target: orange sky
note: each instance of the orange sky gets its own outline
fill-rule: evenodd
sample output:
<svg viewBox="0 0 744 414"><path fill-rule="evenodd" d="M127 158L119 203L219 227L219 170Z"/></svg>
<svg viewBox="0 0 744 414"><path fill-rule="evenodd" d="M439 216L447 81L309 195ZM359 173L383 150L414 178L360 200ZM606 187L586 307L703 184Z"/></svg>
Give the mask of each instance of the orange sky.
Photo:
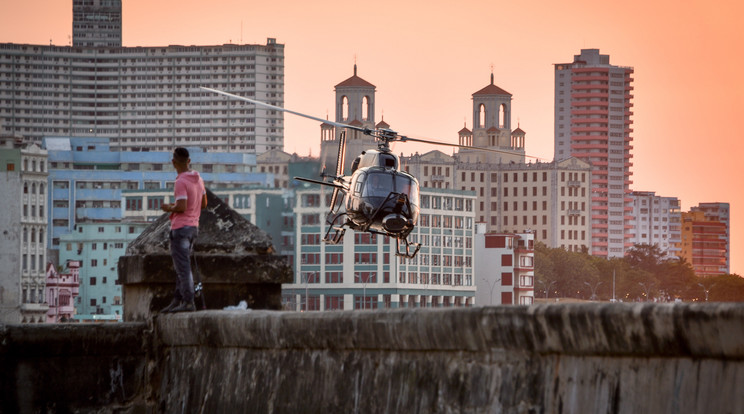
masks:
<svg viewBox="0 0 744 414"><path fill-rule="evenodd" d="M471 94L488 84L492 64L497 85L513 94L512 121L527 132L527 153L547 159L553 158L553 63L570 62L582 48L598 48L615 65L635 67L633 189L681 198L684 211L701 202L729 202L731 206L731 272L744 275L744 254L739 246L744 242L744 194L738 181L744 180L744 128L737 124L744 114L744 35L740 29L744 3L737 1L668 0L612 2L572 0L562 1L431 0L419 2L381 0L372 2L323 0L316 1L176 0L124 0L124 46L205 45L242 42L264 44L268 36L285 45L285 107L322 117L329 113L333 117L334 85L350 76L356 55L360 76L377 86L377 116L383 115L392 128L409 136L455 142L464 122L471 128ZM67 45L71 34L71 0L0 0L0 42ZM285 151L302 154L319 153L319 127L315 121L285 117ZM406 154L430 149L412 144L398 144L395 150Z"/></svg>

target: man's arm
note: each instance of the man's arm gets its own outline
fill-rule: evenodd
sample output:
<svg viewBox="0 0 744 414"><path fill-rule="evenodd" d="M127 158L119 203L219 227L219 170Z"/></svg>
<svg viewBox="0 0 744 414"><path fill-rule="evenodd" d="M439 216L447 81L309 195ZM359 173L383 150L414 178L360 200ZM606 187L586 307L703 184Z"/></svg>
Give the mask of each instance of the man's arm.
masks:
<svg viewBox="0 0 744 414"><path fill-rule="evenodd" d="M207 206L207 195L205 194L203 194L201 205L201 209L205 209Z"/></svg>
<svg viewBox="0 0 744 414"><path fill-rule="evenodd" d="M186 209L187 203L187 199L181 199L176 201L176 203L164 204L160 207L164 212L177 213L183 213Z"/></svg>

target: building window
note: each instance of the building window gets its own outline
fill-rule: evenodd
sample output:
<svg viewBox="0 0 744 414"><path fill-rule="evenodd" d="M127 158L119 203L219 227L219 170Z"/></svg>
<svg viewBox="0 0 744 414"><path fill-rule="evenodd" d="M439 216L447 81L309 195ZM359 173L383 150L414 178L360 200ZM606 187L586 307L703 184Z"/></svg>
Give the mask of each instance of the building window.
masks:
<svg viewBox="0 0 744 414"><path fill-rule="evenodd" d="M358 295L354 295L354 309L376 309L378 304L376 295L364 295L366 296Z"/></svg>
<svg viewBox="0 0 744 414"><path fill-rule="evenodd" d="M512 286L513 282L513 276L511 272L503 272L501 275L501 282L502 286Z"/></svg>
<svg viewBox="0 0 744 414"><path fill-rule="evenodd" d="M325 310L344 310L344 299L342 295L325 295Z"/></svg>
<svg viewBox="0 0 744 414"><path fill-rule="evenodd" d="M373 271L369 272L355 272L354 275L354 283L376 283L377 281L376 276L377 278L377 272Z"/></svg>
<svg viewBox="0 0 744 414"><path fill-rule="evenodd" d="M343 283L343 273L339 271L334 271L336 272L326 272L325 275L325 283Z"/></svg>

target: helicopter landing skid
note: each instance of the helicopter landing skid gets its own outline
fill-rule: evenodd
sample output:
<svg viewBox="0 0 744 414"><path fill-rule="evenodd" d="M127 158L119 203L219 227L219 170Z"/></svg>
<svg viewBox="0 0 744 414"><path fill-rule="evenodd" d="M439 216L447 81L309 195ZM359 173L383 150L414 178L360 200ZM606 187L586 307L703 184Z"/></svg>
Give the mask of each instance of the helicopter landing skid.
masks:
<svg viewBox="0 0 744 414"><path fill-rule="evenodd" d="M345 214L338 214L331 220L327 220L328 225L329 223L328 229L323 239L324 242L331 244L337 244L342 241L346 230L344 225L339 226L335 225L336 221ZM330 233L333 232L333 234Z"/></svg>
<svg viewBox="0 0 744 414"><path fill-rule="evenodd" d="M396 238L396 256L405 257L411 259L415 257L421 247L421 243L414 243L408 242L406 238L401 238L403 239ZM413 246L413 252L410 251ZM403 244L401 246L401 239Z"/></svg>

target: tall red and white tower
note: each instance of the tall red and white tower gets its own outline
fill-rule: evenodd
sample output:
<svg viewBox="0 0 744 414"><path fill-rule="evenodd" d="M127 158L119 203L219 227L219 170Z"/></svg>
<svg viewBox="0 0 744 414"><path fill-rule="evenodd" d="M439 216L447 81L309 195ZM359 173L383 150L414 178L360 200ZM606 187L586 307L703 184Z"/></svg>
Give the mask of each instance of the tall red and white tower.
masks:
<svg viewBox="0 0 744 414"><path fill-rule="evenodd" d="M632 134L632 79L633 68L610 65L608 55L601 55L598 49L582 49L580 55L575 55L572 63L555 64L555 109L554 125L555 159L559 161L573 156L592 164L591 243L591 254L602 257L622 257L627 249L632 246L632 200L630 196Z"/></svg>

